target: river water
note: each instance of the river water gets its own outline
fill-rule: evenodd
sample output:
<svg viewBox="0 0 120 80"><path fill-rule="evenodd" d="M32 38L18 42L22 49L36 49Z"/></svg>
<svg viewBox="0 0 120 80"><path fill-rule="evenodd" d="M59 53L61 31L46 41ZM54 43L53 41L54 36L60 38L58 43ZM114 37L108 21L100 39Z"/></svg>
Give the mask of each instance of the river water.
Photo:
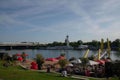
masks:
<svg viewBox="0 0 120 80"><path fill-rule="evenodd" d="M27 56L27 58L32 59L36 57L36 54L43 54L41 55L45 58L52 58L57 57L62 53L64 53L67 59L70 59L72 57L78 58L83 57L83 56L86 51L87 50L9 50L5 52L8 52L6 53L13 54L20 53L21 54L23 52L27 53L29 56ZM114 60L120 60L120 52L112 51L111 52L111 59ZM98 53L98 51L89 51L88 57L89 56L94 55Z"/></svg>

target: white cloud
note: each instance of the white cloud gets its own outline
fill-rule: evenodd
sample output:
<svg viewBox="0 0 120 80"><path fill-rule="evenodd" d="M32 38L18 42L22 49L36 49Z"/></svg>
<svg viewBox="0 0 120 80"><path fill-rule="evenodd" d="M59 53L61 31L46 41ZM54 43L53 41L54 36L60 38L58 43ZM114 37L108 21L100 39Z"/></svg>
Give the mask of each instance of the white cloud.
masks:
<svg viewBox="0 0 120 80"><path fill-rule="evenodd" d="M62 0L63 1L53 0L49 1L49 0L37 0L33 1L27 0L20 1L12 0L7 2L6 1L1 3L0 7L6 10L2 11L0 10L1 17L0 21L0 25L3 25L8 27L9 28L22 27L27 27L23 30L21 31L30 33L34 32L38 32L42 33L43 32L48 32L45 34L51 33L56 35L58 34L63 36L64 35L70 34L70 35L74 36L74 40L80 38L84 39L83 40L87 39L91 40L93 39L97 39L109 37L112 39L119 37L120 32L118 31L120 30L119 25L120 18L119 16L120 10L119 12L120 2L119 0L100 0L102 1L92 0L94 1L89 3L88 0L70 1ZM32 22L37 22L38 20L42 20L44 19L45 20L52 19L50 20L54 19L55 23L49 24L49 20L47 24L47 20L46 23L47 25L36 24ZM72 20L64 18L63 15L66 16L68 15L66 14L71 14L70 18L71 17L73 17L73 19ZM58 17L61 17L61 20L58 19ZM6 13L7 9L9 10L8 13L7 11ZM4 12L4 16L3 14Z"/></svg>

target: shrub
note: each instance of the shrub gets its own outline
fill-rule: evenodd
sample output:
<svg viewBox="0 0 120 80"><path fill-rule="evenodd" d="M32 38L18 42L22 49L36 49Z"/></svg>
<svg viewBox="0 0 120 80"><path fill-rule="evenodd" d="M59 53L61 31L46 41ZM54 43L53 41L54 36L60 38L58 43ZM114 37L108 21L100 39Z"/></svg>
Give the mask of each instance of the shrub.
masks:
<svg viewBox="0 0 120 80"><path fill-rule="evenodd" d="M41 54L37 54L36 57L36 61L38 65L38 69L41 70L42 65L44 62L45 61L43 56Z"/></svg>
<svg viewBox="0 0 120 80"><path fill-rule="evenodd" d="M21 55L21 56L23 59L23 61L26 61L26 55L24 51Z"/></svg>
<svg viewBox="0 0 120 80"><path fill-rule="evenodd" d="M63 68L66 66L67 62L67 60L65 59L61 60L58 61L60 62L58 62L62 69Z"/></svg>

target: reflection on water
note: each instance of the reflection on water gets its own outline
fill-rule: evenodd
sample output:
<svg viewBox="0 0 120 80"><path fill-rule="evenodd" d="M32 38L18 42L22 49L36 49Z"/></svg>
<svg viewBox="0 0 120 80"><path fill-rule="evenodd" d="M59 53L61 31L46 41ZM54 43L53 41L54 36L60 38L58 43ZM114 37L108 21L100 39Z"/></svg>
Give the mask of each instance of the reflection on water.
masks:
<svg viewBox="0 0 120 80"><path fill-rule="evenodd" d="M11 51L7 51L7 53L12 54L20 53L24 52L28 54L29 56L27 57L31 59L32 57L32 59L35 58L36 54L42 54L43 56L43 57L47 58L54 57L58 57L61 53L65 53L66 58L68 59L72 57L78 58L83 57L83 56L86 51L87 50L9 50ZM114 60L119 59L120 61L120 52L111 51L111 59ZM94 55L98 53L98 51L89 51L88 57L89 56Z"/></svg>
<svg viewBox="0 0 120 80"><path fill-rule="evenodd" d="M110 55L114 58L115 61L116 59L120 60L120 52L114 52Z"/></svg>

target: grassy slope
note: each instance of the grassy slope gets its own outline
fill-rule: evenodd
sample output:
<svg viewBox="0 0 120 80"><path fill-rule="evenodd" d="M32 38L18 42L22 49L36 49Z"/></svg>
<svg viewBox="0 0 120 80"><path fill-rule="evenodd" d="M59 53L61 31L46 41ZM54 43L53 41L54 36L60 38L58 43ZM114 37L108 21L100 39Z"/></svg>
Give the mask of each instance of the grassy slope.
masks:
<svg viewBox="0 0 120 80"><path fill-rule="evenodd" d="M77 80L72 78L67 77L69 78L62 77L61 78L59 74L50 73L34 71L24 70L20 67L19 66L15 67L17 66L11 66L7 67L7 68L0 65L0 79L7 80L49 80L47 79L52 80Z"/></svg>
<svg viewBox="0 0 120 80"><path fill-rule="evenodd" d="M74 79L69 77L61 77L60 74L51 73L41 72L36 71L24 70L19 66L11 66L7 67L7 68L2 66L0 62L0 79L7 80L76 80L78 79ZM93 79L89 78L89 80L95 80L97 79ZM118 80L114 78L113 78L112 80ZM98 79L96 80L100 80L102 79Z"/></svg>

